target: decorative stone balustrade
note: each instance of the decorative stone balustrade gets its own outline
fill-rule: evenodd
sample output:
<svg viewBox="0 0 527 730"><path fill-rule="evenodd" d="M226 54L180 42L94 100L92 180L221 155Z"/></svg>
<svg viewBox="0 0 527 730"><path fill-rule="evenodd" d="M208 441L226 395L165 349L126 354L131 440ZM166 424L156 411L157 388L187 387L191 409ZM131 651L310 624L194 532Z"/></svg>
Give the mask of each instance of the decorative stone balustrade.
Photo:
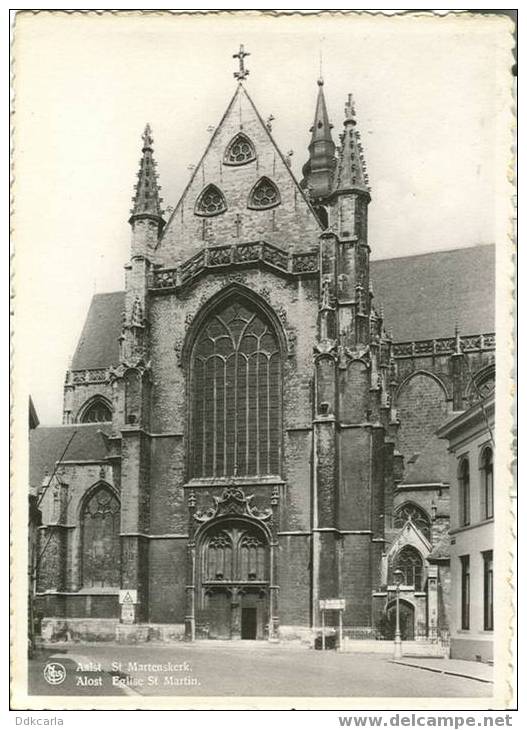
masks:
<svg viewBox="0 0 527 730"><path fill-rule="evenodd" d="M394 343L393 350L395 358L409 358L434 355L449 355L455 352L456 346L456 341L454 337L436 339ZM486 334L465 336L460 337L460 348L461 352L473 352L495 350L495 333Z"/></svg>
<svg viewBox="0 0 527 730"><path fill-rule="evenodd" d="M155 290L166 289L177 289L184 286L201 273L207 270L213 270L224 267L246 266L250 264L262 264L289 275L316 275L319 269L318 252L289 253L265 241L211 247L203 249L178 267L173 269L162 269L154 271L150 288Z"/></svg>
<svg viewBox="0 0 527 730"><path fill-rule="evenodd" d="M65 385L91 384L94 383L105 383L109 381L109 372L108 368L98 368L96 369L72 370L67 371L66 376Z"/></svg>

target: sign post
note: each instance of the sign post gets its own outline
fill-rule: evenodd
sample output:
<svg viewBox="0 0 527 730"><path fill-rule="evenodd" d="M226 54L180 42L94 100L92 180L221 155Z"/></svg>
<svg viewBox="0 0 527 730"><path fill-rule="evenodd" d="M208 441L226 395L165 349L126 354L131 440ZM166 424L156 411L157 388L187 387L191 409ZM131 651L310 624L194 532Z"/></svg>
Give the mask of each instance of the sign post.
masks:
<svg viewBox="0 0 527 730"><path fill-rule="evenodd" d="M135 620L135 607L137 603L137 590L134 589L119 590L119 602L121 605L121 623L133 624Z"/></svg>
<svg viewBox="0 0 527 730"><path fill-rule="evenodd" d="M325 612L329 610L334 611L338 611L339 615L339 651L342 651L343 631L342 614L345 609L346 603L345 599L335 598L337 599L322 599L319 601L319 605L321 613L322 635L322 650L325 650Z"/></svg>

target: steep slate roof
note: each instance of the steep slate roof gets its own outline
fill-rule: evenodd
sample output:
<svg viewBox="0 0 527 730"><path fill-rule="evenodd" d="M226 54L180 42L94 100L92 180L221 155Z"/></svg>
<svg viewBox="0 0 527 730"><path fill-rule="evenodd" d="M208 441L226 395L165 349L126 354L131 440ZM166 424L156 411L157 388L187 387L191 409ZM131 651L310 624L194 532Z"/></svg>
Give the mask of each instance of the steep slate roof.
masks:
<svg viewBox="0 0 527 730"><path fill-rule="evenodd" d="M36 490L41 486L47 471L51 477L56 461L61 458L65 448L74 431L79 431L71 442L63 458L64 461L102 460L106 458L106 448L103 436L99 432L109 435L111 428L110 424L98 423L94 424L81 424L50 427L40 426L30 431L29 476L29 483L32 491Z"/></svg>
<svg viewBox="0 0 527 730"><path fill-rule="evenodd" d="M395 343L453 336L458 321L461 335L481 334L495 332L494 314L495 272L493 244L376 261L372 261L370 270L375 303L377 307L382 303L385 315L385 327L392 330Z"/></svg>
<svg viewBox="0 0 527 730"><path fill-rule="evenodd" d="M72 360L71 369L78 370L82 369L107 367L119 364L119 348L118 339L121 335L122 323L122 314L125 308L125 292L112 292L106 293L94 294L79 342Z"/></svg>
<svg viewBox="0 0 527 730"><path fill-rule="evenodd" d="M433 435L425 445L419 455L413 463L406 462L403 483L408 484L448 483L450 475L449 472L449 463L445 456L445 444L437 436ZM411 454L405 454L406 459L412 456Z"/></svg>
<svg viewBox="0 0 527 730"><path fill-rule="evenodd" d="M494 333L494 246L488 245L412 256L372 261L370 267L376 305L383 303L387 328L391 329L396 342L453 336L457 321L462 335ZM121 334L125 297L124 291L94 295L72 363L71 369L100 368L118 364L119 356L118 339Z"/></svg>

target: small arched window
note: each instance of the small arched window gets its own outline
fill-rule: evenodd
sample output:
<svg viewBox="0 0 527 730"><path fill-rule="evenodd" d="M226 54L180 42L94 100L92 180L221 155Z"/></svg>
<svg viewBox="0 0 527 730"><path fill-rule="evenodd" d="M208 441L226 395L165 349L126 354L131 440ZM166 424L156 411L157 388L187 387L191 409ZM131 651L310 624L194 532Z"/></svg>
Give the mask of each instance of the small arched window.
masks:
<svg viewBox="0 0 527 730"><path fill-rule="evenodd" d="M224 157L224 164L234 166L244 165L252 161L256 158L256 154L254 146L251 140L244 134L240 132L233 138L227 147Z"/></svg>
<svg viewBox="0 0 527 730"><path fill-rule="evenodd" d="M275 183L267 177L262 177L254 186L249 194L248 207L251 209L259 210L272 208L280 204L281 200L279 191Z"/></svg>
<svg viewBox="0 0 527 730"><path fill-rule="evenodd" d="M481 477L482 503L482 519L489 519L493 517L494 488L493 479L493 453L491 447L485 447L481 453L480 462Z"/></svg>
<svg viewBox="0 0 527 730"><path fill-rule="evenodd" d="M82 410L80 418L80 422L85 423L91 423L108 422L112 420L112 414L111 409L106 399L99 397L95 397Z"/></svg>
<svg viewBox="0 0 527 730"><path fill-rule="evenodd" d="M397 508L394 518L394 527L401 530L409 519L421 533L430 541L431 533L431 521L426 511L415 504L408 502Z"/></svg>
<svg viewBox="0 0 527 730"><path fill-rule="evenodd" d="M460 526L466 526L470 524L471 519L470 500L471 502L470 487L470 470L468 458L463 458L459 465L458 473L459 495L459 502Z"/></svg>
<svg viewBox="0 0 527 730"><path fill-rule="evenodd" d="M112 489L107 484L102 484L92 492L88 496L82 509L81 516L82 542L82 579L83 587L116 587L120 585L120 504Z"/></svg>
<svg viewBox="0 0 527 730"><path fill-rule="evenodd" d="M227 210L227 206L225 198L220 189L215 184L208 184L198 197L195 207L195 214L198 216L209 217L221 214Z"/></svg>
<svg viewBox="0 0 527 730"><path fill-rule="evenodd" d="M394 570L399 570L403 572L402 584L408 586L413 586L416 591L422 590L423 576L423 563L421 555L417 549L410 545L407 545L400 550L393 563L392 574Z"/></svg>

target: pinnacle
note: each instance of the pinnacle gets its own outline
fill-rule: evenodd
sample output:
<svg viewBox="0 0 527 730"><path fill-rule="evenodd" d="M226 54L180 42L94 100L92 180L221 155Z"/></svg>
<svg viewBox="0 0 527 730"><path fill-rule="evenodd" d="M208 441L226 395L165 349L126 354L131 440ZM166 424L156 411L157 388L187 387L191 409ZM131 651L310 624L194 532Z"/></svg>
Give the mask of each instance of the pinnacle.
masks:
<svg viewBox="0 0 527 730"><path fill-rule="evenodd" d="M152 131L149 123L147 123L142 136L143 143L142 150L142 156L139 162L139 170L137 174L138 181L134 186L135 192L132 201L133 206L132 211L132 217L138 215L149 215L161 219L163 212L160 207L161 199L158 195L160 188L157 183L157 179L156 164L153 158L153 140Z"/></svg>
<svg viewBox="0 0 527 730"><path fill-rule="evenodd" d="M339 157L335 191L352 188L359 188L369 193L369 182L360 133L356 127L357 125L354 99L349 93L344 110L344 129L340 136L341 144L339 150Z"/></svg>

